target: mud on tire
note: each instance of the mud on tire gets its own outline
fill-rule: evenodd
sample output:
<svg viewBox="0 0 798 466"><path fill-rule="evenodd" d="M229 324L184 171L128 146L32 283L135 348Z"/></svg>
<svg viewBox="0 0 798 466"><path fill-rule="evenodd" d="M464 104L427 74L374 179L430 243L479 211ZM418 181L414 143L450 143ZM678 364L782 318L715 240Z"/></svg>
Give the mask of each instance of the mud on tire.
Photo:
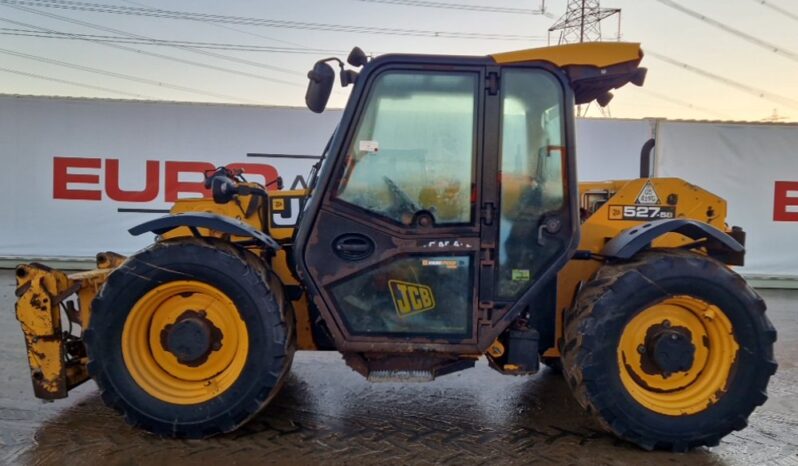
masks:
<svg viewBox="0 0 798 466"><path fill-rule="evenodd" d="M278 391L290 367L294 351L293 315L284 300L281 284L254 255L224 242L207 239L181 239L157 243L131 257L111 274L93 303L90 324L84 335L89 359L88 370L98 385L103 401L122 414L128 423L162 436L200 438L231 431L243 424L265 406ZM174 404L154 397L136 383L125 363L121 341L126 318L138 300L159 285L178 280L193 280L211 285L226 295L233 303L246 327L249 348L240 373L230 387L209 400L196 404Z"/></svg>
<svg viewBox="0 0 798 466"><path fill-rule="evenodd" d="M766 387L777 366L773 356L773 343L776 339L776 332L764 313L766 304L743 279L725 265L711 258L685 251L654 251L641 254L629 263L603 266L594 278L579 292L573 309L566 313L564 336L562 347L564 375L580 405L595 416L605 429L646 449L660 449L683 451L702 445L713 446L730 432L744 428L752 411L767 400ZM739 349L728 376L724 392L719 394L717 401L695 413L679 415L664 415L642 405L631 395L622 382L618 360L618 345L626 324L643 310L673 296L691 296L718 307L730 321Z"/></svg>

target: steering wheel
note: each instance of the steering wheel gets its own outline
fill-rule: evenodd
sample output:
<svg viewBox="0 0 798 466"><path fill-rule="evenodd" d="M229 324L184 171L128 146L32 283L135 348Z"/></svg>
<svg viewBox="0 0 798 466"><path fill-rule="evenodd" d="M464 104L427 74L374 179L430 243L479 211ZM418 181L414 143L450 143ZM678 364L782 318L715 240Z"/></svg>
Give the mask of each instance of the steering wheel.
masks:
<svg viewBox="0 0 798 466"><path fill-rule="evenodd" d="M395 217L402 219L404 223L409 225L415 215L420 209L404 191L392 180L388 177L384 175L383 179L387 185L392 196L393 203L388 212L399 214Z"/></svg>

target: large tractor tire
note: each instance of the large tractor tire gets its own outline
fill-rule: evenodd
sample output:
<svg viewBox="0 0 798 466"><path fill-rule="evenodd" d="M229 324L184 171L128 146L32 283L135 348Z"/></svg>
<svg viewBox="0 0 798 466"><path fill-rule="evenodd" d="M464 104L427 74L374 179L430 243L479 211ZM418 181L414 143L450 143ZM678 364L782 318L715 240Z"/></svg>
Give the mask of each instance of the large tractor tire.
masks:
<svg viewBox="0 0 798 466"><path fill-rule="evenodd" d="M766 387L777 366L772 353L776 332L764 313L766 304L743 279L725 265L711 258L690 251L647 251L629 263L603 266L592 281L581 290L571 311L567 313L562 348L565 377L579 403L597 418L607 430L646 449L684 451L697 446L715 446L727 433L744 428L752 411L767 400Z"/></svg>
<svg viewBox="0 0 798 466"><path fill-rule="evenodd" d="M290 367L294 350L293 315L284 300L281 284L255 256L224 242L207 239L182 239L158 243L132 256L110 275L93 303L90 323L85 333L89 371L99 387L103 401L123 415L127 422L161 436L201 438L234 430L260 411L278 391Z"/></svg>

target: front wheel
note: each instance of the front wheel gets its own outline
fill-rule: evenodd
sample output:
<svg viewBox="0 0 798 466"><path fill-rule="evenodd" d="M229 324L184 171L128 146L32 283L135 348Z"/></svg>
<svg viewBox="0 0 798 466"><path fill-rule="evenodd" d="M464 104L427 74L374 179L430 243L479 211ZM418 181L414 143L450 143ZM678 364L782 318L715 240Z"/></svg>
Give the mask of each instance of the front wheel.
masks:
<svg viewBox="0 0 798 466"><path fill-rule="evenodd" d="M718 261L701 255L684 251L644 252L632 263L602 266L594 279L581 290L571 311L566 318L563 349L563 365L566 378L580 404L596 416L607 430L646 449L664 449L680 451L703 445L715 446L724 435L745 427L749 414L767 399L766 387L777 366L773 357L773 344L777 334L764 314L765 303L740 276Z"/></svg>
<svg viewBox="0 0 798 466"><path fill-rule="evenodd" d="M284 303L280 283L255 256L222 241L183 239L156 244L132 256L111 274L93 303L91 319L85 337L89 360L88 369L100 389L103 402L122 413L129 423L163 436L198 438L234 430L255 414L276 394L290 366L294 348L292 315Z"/></svg>

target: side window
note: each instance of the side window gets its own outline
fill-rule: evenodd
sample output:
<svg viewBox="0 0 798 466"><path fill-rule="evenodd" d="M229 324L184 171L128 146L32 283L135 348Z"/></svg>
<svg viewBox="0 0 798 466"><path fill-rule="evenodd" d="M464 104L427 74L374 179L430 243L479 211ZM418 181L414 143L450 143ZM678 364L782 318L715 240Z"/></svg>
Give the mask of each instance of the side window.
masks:
<svg viewBox="0 0 798 466"><path fill-rule="evenodd" d="M563 165L564 158L563 95L561 87L554 77L541 70L516 69L504 71L502 81L501 190L499 262L498 290L501 297L514 298L536 280L538 271L543 270L564 246L561 240L549 237L540 245L538 241L538 232L543 216L562 209L564 200Z"/></svg>
<svg viewBox="0 0 798 466"><path fill-rule="evenodd" d="M420 214L430 216L435 225L467 224L472 222L474 213L471 200L474 183L474 171L477 92L478 75L474 73L386 72L376 80L346 157L346 165L336 196L341 200L405 225L412 225Z"/></svg>

